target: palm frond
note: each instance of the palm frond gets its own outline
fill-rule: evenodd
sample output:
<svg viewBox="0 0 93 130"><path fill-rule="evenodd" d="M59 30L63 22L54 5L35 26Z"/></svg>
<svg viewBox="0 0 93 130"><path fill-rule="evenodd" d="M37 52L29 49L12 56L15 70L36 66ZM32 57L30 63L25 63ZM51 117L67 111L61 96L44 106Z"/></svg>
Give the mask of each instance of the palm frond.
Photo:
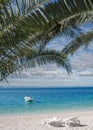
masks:
<svg viewBox="0 0 93 130"><path fill-rule="evenodd" d="M67 59L58 52L53 50L46 50L41 52L39 51L40 52L36 51L30 52L29 53L24 55L25 56L20 57L20 59L18 58L14 63L14 59L13 61L9 59L8 61L6 60L0 63L0 80L2 80L6 78L6 77L12 73L12 74L17 71L21 71L25 68L27 68L39 66L44 65L50 63L55 63L58 65L56 66L64 67L67 71L69 74L71 71L71 67Z"/></svg>
<svg viewBox="0 0 93 130"><path fill-rule="evenodd" d="M68 54L69 54L73 55L75 51L83 45L85 45L87 47L89 44L93 39L93 28L92 30L82 34L80 36L73 40L69 43L63 48L61 54L62 52L62 56L64 54L67 58Z"/></svg>
<svg viewBox="0 0 93 130"><path fill-rule="evenodd" d="M3 29L1 34L0 32L0 39L4 39L4 38L7 39L6 37L3 38L3 36L4 35L11 35L10 32L11 32L14 34L15 34L19 31L21 35L16 36L14 35L16 37L17 41L18 42L24 38L28 39L27 35L28 36L33 38L33 34L35 38L36 37L37 40L45 39L45 41L52 38L57 34L61 32L64 32L64 30L69 29L71 33L75 34L75 29L77 32L77 28L76 26L79 22L80 24L80 20L74 20L80 17L80 19L83 14L86 14L86 18L89 12L93 11L92 8L93 5L91 5L91 8L87 8L84 1L82 2L81 3L83 7L84 8L78 7L80 2L74 1L75 2L71 1L70 4L67 0L63 1L59 0L52 3L49 3L42 6L38 6L38 7L33 9L35 10L31 12L27 12L29 13L23 17L20 17L15 20L15 22L8 26L4 29ZM14 39L14 37L12 37L11 40ZM10 42L8 42L12 44L14 43ZM91 20L92 20L92 16L91 16ZM89 19L85 20L85 21L89 21L87 20ZM87 4L89 3L87 2L86 2ZM76 7L77 5L78 9ZM92 15L92 13L90 13L91 15ZM70 10L67 9L69 8ZM45 34L44 36L42 35ZM84 20L82 21L84 22ZM72 12L74 13L71 13ZM33 39L32 40L33 42Z"/></svg>
<svg viewBox="0 0 93 130"><path fill-rule="evenodd" d="M14 24L12 23L19 19L21 19L26 15L29 13L31 13L31 11L38 6L40 6L42 4L47 2L48 1L50 0L13 0L15 1L11 0L2 0L0 3L1 3L0 14L0 21L3 21L0 23L1 29L2 29L7 26L11 24L9 23Z"/></svg>

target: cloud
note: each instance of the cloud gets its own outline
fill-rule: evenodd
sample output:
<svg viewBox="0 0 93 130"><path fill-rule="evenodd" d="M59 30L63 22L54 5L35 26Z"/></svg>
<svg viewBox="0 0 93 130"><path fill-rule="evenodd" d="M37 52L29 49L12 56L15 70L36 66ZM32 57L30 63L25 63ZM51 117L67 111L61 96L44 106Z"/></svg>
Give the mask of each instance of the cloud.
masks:
<svg viewBox="0 0 93 130"><path fill-rule="evenodd" d="M90 70L87 70L83 71L85 70L79 71L77 73L77 75L82 76L93 76L93 69L88 69Z"/></svg>
<svg viewBox="0 0 93 130"><path fill-rule="evenodd" d="M91 48L90 47L87 49L86 50L84 46L82 47L78 50L77 51L73 56L74 57L69 57L71 58L71 62L70 60L72 67L72 68L77 70L82 69L93 68L93 43L89 44L91 45ZM89 50L91 49L91 51Z"/></svg>
<svg viewBox="0 0 93 130"><path fill-rule="evenodd" d="M38 78L68 78L68 74L67 71L62 68L58 68L55 64L51 64L49 65L45 65L41 67L32 68L28 69L30 70L24 71L19 75L19 73L13 76L11 76L9 77L16 78L29 78L33 79Z"/></svg>

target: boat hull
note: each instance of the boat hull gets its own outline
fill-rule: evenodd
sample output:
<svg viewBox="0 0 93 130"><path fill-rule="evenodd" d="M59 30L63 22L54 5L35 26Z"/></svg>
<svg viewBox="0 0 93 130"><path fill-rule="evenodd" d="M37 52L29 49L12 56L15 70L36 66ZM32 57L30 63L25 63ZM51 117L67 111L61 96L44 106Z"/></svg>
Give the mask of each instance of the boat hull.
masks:
<svg viewBox="0 0 93 130"><path fill-rule="evenodd" d="M27 102L32 102L34 100L30 97L26 96L25 98L24 96L24 100Z"/></svg>

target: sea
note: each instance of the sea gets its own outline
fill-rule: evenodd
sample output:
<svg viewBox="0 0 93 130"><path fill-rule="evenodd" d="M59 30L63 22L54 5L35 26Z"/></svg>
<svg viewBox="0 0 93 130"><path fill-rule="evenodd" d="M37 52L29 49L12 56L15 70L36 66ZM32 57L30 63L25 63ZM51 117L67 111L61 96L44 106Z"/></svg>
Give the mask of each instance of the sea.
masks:
<svg viewBox="0 0 93 130"><path fill-rule="evenodd" d="M27 113L44 112L60 111L76 110L84 110L88 109L89 110L93 109L93 87L68 87L44 88L26 88L28 87L21 88L23 87L17 88L14 87L10 88L5 88L1 87L0 90L0 114L16 114ZM25 102L24 99L25 96L29 96L33 98L33 102Z"/></svg>

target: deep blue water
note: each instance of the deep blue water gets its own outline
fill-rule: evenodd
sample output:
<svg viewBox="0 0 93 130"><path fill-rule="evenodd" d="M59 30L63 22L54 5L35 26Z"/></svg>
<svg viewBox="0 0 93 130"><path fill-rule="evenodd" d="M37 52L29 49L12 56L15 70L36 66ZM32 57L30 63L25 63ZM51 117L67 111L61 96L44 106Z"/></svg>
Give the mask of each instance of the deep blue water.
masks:
<svg viewBox="0 0 93 130"><path fill-rule="evenodd" d="M72 110L75 109L75 110L82 109L93 109L93 88L91 87L83 88L79 88L75 87L77 88L0 88L0 114L17 113L35 112L48 111ZM33 98L33 102L28 103L24 102L24 96L30 96Z"/></svg>

